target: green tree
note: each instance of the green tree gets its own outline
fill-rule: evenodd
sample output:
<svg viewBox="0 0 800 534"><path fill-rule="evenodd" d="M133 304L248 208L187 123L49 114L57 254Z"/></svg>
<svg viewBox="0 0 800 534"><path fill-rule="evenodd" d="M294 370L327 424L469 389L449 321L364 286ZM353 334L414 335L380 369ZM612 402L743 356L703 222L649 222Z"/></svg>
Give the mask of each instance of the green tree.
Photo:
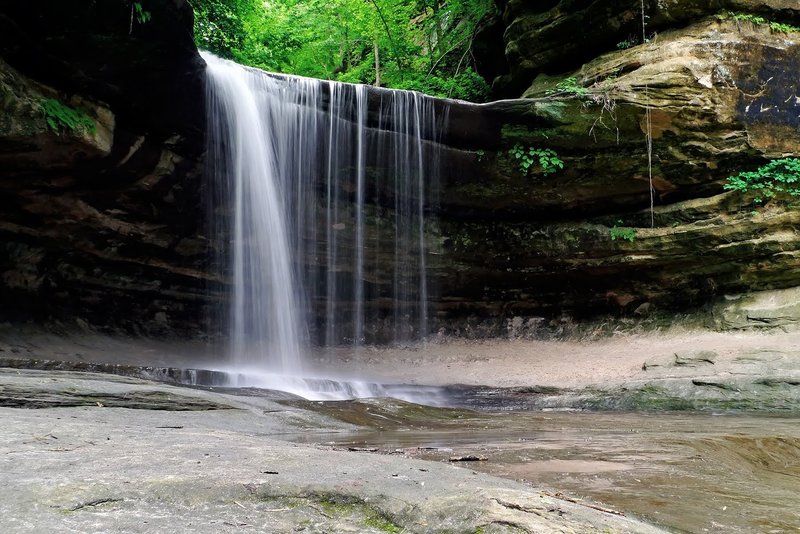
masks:
<svg viewBox="0 0 800 534"><path fill-rule="evenodd" d="M439 96L479 100L485 98L489 86L472 68L470 49L479 20L493 9L492 0L265 0L195 0L197 42L200 47L245 64L277 72L416 90Z"/></svg>
<svg viewBox="0 0 800 534"><path fill-rule="evenodd" d="M195 38L197 45L201 48L230 59L234 58L234 52L241 49L248 34L244 21L259 17L260 7L256 0L194 0L193 4L195 12Z"/></svg>

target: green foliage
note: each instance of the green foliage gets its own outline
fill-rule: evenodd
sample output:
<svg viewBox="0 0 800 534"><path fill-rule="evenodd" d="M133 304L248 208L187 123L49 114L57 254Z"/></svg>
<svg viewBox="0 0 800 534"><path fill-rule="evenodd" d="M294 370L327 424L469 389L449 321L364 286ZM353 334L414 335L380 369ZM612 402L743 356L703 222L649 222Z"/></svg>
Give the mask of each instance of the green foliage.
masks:
<svg viewBox="0 0 800 534"><path fill-rule="evenodd" d="M40 102L40 108L49 127L56 132L59 133L65 130L76 132L84 132L93 134L96 130L95 122L87 115L83 112L77 109L68 106L55 99L48 99Z"/></svg>
<svg viewBox="0 0 800 534"><path fill-rule="evenodd" d="M779 195L787 195L793 197L800 196L800 158L784 158L773 160L753 171L741 172L734 176L729 177L723 189L739 191L745 193L755 193L754 203L760 204L767 200Z"/></svg>
<svg viewBox="0 0 800 534"><path fill-rule="evenodd" d="M246 37L251 33L246 28L245 21L258 21L260 9L257 2L250 0L194 0L192 4L195 12L195 39L197 46L229 59L234 59L234 54L244 48Z"/></svg>
<svg viewBox="0 0 800 534"><path fill-rule="evenodd" d="M729 14L734 20L739 21L747 21L757 25L765 24L768 21L762 17L744 13L736 13L730 12Z"/></svg>
<svg viewBox="0 0 800 534"><path fill-rule="evenodd" d="M151 20L151 13L143 8L141 2L132 2L132 8L136 19L139 24L145 24Z"/></svg>
<svg viewBox="0 0 800 534"><path fill-rule="evenodd" d="M616 44L617 49L622 50L628 49L633 47L637 45L638 41L635 37L630 36L624 40Z"/></svg>
<svg viewBox="0 0 800 534"><path fill-rule="evenodd" d="M423 73L410 74L392 84L393 88L418 91L427 94L443 98L452 98L470 101L482 101L486 99L490 88L486 81L471 68L467 68L453 77L427 76Z"/></svg>
<svg viewBox="0 0 800 534"><path fill-rule="evenodd" d="M800 27L778 22L770 21L763 17L747 13L735 12L729 11L718 17L722 19L731 18L736 21L746 21L756 25L768 25L772 31L782 33L789 33L800 32Z"/></svg>
<svg viewBox="0 0 800 534"><path fill-rule="evenodd" d="M488 94L488 85L475 71L469 51L479 20L495 8L492 0L267 0L192 0L195 11L195 38L199 47L241 63L271 71L356 83L365 83L395 88L416 90L438 96L480 101Z"/></svg>
<svg viewBox="0 0 800 534"><path fill-rule="evenodd" d="M546 94L551 94L566 93L578 96L579 97L586 97L589 93L588 89L582 86L575 77L568 77L557 84L554 89L546 91Z"/></svg>
<svg viewBox="0 0 800 534"><path fill-rule="evenodd" d="M558 156L554 150L547 148L525 147L518 143L508 150L508 155L517 160L519 168L523 175L527 176L532 167L538 164L542 171L543 175L547 176L556 172L564 168L564 162Z"/></svg>
<svg viewBox="0 0 800 534"><path fill-rule="evenodd" d="M637 228L617 226L617 224L622 224L622 220L618 220L616 225L609 229L609 234L612 241L619 239L621 240L625 240L630 242L634 242L638 230Z"/></svg>
<svg viewBox="0 0 800 534"><path fill-rule="evenodd" d="M770 22L769 26L772 31L783 33L789 33L800 32L800 27L795 26L783 23L774 22Z"/></svg>

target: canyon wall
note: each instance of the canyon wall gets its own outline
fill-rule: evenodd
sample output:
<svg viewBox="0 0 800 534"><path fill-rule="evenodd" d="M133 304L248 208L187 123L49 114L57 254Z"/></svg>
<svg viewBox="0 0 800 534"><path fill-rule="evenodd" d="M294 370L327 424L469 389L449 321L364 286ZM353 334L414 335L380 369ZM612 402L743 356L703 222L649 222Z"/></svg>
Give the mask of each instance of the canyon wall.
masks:
<svg viewBox="0 0 800 534"><path fill-rule="evenodd" d="M676 311L695 308L736 293L798 286L798 214L790 199L775 199L762 207L753 202L755 196L722 189L729 176L755 169L770 159L800 156L800 31L780 31L800 20L797 4L782 0L715 2L679 1L646 2L647 40L642 42L640 2L508 2L503 13L505 50L510 72L495 79L498 91L517 86L525 99L496 102L483 107L503 117L496 128L483 129L483 146L463 151L447 181L441 228L446 260L441 279L446 309L485 309L484 316L584 317L599 314L644 314L656 309ZM509 149L515 147L555 150L565 167L547 175L534 165L526 175ZM652 138L652 153L648 155L647 134Z"/></svg>
<svg viewBox="0 0 800 534"><path fill-rule="evenodd" d="M138 23L128 2L86 2L34 2L5 4L0 9L0 211L0 300L3 321L65 322L68 327L92 325L154 335L176 331L193 334L206 330L202 322L208 311L207 289L215 290L206 270L205 211L202 155L204 151L203 65L192 40L192 9L183 1L153 2L150 22ZM94 127L69 126L69 110ZM57 103L50 115L43 109L44 102Z"/></svg>
<svg viewBox="0 0 800 534"><path fill-rule="evenodd" d="M780 198L757 207L750 196L723 190L727 177L777 158L800 155L800 32L782 29L800 25L800 8L791 0L662 0L645 3L645 40L639 1L511 1L500 4L502 14L477 37L476 52L496 59L484 74L495 77L495 91L506 99L487 104L450 103L443 154L443 181L431 185L428 268L433 289L432 328L469 335L500 335L511 322L535 325L607 314L622 316L690 310L736 294L799 286L798 211ZM206 336L214 309L225 303L228 282L213 262L206 204L203 66L191 38L192 9L182 0L146 3L152 19L140 24L126 1L97 3L88 0L75 3L42 2L0 8L0 281L1 319L67 323L151 335ZM43 111L43 102L53 100L92 119L95 129L68 128ZM534 156L526 173L511 150L553 150L564 166L548 173ZM378 205L371 217L390 207Z"/></svg>

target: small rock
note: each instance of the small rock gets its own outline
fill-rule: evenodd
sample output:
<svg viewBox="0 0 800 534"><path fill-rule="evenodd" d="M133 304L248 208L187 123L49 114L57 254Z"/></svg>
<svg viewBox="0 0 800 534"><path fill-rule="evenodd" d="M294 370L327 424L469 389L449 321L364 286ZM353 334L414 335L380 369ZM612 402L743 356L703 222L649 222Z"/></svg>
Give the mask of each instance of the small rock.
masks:
<svg viewBox="0 0 800 534"><path fill-rule="evenodd" d="M92 332L92 328L90 326L88 322L80 318L76 318L75 321L79 328L85 332L86 333L90 333Z"/></svg>
<svg viewBox="0 0 800 534"><path fill-rule="evenodd" d="M663 362L649 361L645 361L642 365L642 369L643 371L647 371L649 369L658 367L662 367L664 366Z"/></svg>
<svg viewBox="0 0 800 534"><path fill-rule="evenodd" d="M713 365L718 357L717 353L713 351L693 351L691 352L687 352L675 353L675 359L674 363L676 366L691 367L696 367L706 365Z"/></svg>

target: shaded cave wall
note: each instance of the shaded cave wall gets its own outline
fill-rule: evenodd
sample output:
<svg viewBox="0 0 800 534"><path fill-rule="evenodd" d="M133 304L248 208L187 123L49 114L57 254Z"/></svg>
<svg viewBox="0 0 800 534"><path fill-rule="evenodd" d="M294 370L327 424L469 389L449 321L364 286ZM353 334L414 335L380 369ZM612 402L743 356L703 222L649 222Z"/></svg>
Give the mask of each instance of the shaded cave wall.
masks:
<svg viewBox="0 0 800 534"><path fill-rule="evenodd" d="M440 201L428 208L437 217L428 234L431 285L439 290L432 304L433 329L469 335L502 335L515 316L536 325L566 317L620 316L697 308L731 293L794 287L798 285L797 214L788 204L776 202L754 211L751 198L723 191L725 178L741 169L753 169L770 158L798 155L799 36L717 15L734 8L788 23L800 23L799 9L788 0L680 0L647 3L652 40L617 49L637 31L638 2L556 1L502 2L502 17L487 23L477 46L488 59L503 51L492 72L498 96L515 97L483 105L450 103L442 183L429 193ZM211 262L205 198L210 189L203 176L204 130L203 65L191 37L192 8L182 0L146 3L153 16L148 24L131 24L129 4L122 1L97 4L88 0L67 6L51 1L0 8L0 95L4 112L0 137L0 295L2 320L60 321L147 335L207 336L213 329L208 320L225 299L227 282ZM99 126L95 133L51 130L37 104L54 97L91 115ZM525 176L507 150L515 145L554 149L564 161L564 169L547 177L536 166ZM654 209L651 222L645 112L652 111ZM558 90L558 83L570 77L587 90L584 96ZM610 238L614 227L635 231L633 241Z"/></svg>
<svg viewBox="0 0 800 534"><path fill-rule="evenodd" d="M146 24L131 23L131 6L124 1L86 2L14 2L0 6L0 89L4 116L0 138L0 299L2 320L59 321L122 329L153 336L174 331L195 334L203 331L208 309L207 287L214 288L207 274L202 169L204 117L203 68L192 39L192 12L189 4L180 0L147 4L153 18ZM95 133L47 126L40 102L53 98L90 116L98 126Z"/></svg>

